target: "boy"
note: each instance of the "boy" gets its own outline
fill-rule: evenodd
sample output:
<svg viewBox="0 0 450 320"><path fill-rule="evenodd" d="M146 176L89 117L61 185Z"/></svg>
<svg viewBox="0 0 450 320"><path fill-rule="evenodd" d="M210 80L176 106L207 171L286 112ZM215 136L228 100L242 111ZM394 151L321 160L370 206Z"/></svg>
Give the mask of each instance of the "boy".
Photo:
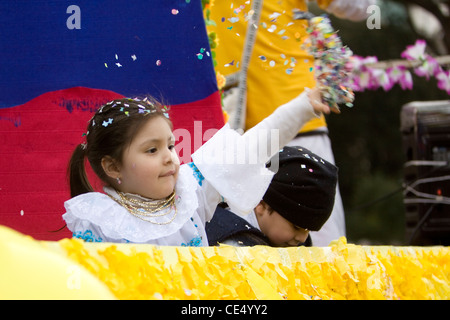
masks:
<svg viewBox="0 0 450 320"><path fill-rule="evenodd" d="M269 187L260 203L256 206L253 212L244 217L240 217L233 213L219 206L212 220L206 224L206 229L209 245L217 245L221 243L239 246L270 245L283 247L303 245L312 246L308 231L318 231L330 216L334 203L338 168L332 164L303 147L284 147L272 160L279 156L279 167Z"/></svg>

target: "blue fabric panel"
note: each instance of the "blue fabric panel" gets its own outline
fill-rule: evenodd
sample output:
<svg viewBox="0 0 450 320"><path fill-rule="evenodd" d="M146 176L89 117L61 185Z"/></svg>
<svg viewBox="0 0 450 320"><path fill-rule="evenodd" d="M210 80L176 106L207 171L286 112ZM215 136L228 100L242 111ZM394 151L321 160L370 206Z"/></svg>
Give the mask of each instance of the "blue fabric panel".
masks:
<svg viewBox="0 0 450 320"><path fill-rule="evenodd" d="M110 90L126 96L152 95L168 104L187 103L202 99L218 90L201 8L200 0L77 0L69 1L15 0L1 0L0 5L0 108L11 107L22 104L46 92L80 86L96 89Z"/></svg>

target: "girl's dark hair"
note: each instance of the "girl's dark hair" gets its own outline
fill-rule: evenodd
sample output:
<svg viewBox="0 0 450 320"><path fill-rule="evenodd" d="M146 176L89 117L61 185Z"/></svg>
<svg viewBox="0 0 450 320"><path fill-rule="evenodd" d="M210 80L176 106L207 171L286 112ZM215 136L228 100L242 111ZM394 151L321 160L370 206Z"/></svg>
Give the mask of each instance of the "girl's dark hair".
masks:
<svg viewBox="0 0 450 320"><path fill-rule="evenodd" d="M86 138L86 143L82 143L76 147L71 157L68 168L68 175L71 194L71 198L81 194L94 191L87 177L85 166L86 157L95 174L107 185L110 185L110 179L104 171L101 163L103 158L107 156L111 157L119 166L122 162L122 156L124 151L146 121L157 116L165 117L172 128L172 125L167 115L167 107L163 107L158 101L148 97L144 99L131 99L127 98L114 100L107 103L99 108L88 124L87 131L84 135Z"/></svg>

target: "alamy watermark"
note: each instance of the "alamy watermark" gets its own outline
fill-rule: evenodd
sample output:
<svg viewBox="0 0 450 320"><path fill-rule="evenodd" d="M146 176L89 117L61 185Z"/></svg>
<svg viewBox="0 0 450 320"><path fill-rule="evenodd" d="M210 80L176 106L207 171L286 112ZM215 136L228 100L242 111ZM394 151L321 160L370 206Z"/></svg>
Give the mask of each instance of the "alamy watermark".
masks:
<svg viewBox="0 0 450 320"><path fill-rule="evenodd" d="M71 15L67 18L66 23L66 25L69 30L77 29L81 29L81 10L79 6L75 5L71 5L67 7L66 13Z"/></svg>
<svg viewBox="0 0 450 320"><path fill-rule="evenodd" d="M381 29L381 11L379 6L377 5L371 5L367 7L366 13L370 15L368 17L366 20L366 25L368 29Z"/></svg>
<svg viewBox="0 0 450 320"><path fill-rule="evenodd" d="M66 13L71 15L66 19L66 24L67 28L71 30L76 29L81 29L81 8L77 5L71 5L67 7ZM368 29L381 29L381 11L379 5L371 5L367 7L366 13L370 15L368 17L366 20L366 25Z"/></svg>
<svg viewBox="0 0 450 320"><path fill-rule="evenodd" d="M67 279L66 285L69 290L79 290L81 287L81 270L80 266L72 265L67 267L66 272L68 276Z"/></svg>
<svg viewBox="0 0 450 320"><path fill-rule="evenodd" d="M269 169L275 173L278 169L278 154L280 150L279 137L279 129L261 129L252 131L242 135L232 130L227 131L213 138L212 142L207 145L207 150L205 153L201 148L197 154L196 162L202 162L217 165L259 165L259 166L266 164ZM176 143L175 147L181 161L185 163L190 162L191 154L198 149L218 132L218 129L208 129L203 134L202 121L194 121L193 137L190 130L180 128L173 131L175 137ZM263 166L262 173L267 172Z"/></svg>

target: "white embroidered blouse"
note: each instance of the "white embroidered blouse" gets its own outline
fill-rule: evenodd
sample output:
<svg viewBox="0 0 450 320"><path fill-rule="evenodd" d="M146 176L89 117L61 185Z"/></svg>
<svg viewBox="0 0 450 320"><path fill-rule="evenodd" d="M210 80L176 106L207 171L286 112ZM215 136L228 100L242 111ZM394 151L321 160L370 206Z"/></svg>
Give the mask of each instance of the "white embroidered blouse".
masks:
<svg viewBox="0 0 450 320"><path fill-rule="evenodd" d="M165 224L173 215L161 215L156 223L145 221L131 214L122 206L110 197L119 197L113 189L104 187L105 193L93 192L82 194L65 202L66 213L62 216L74 237L94 242L125 242L175 246L207 246L208 242L205 230L205 223L211 219L219 202L226 201L233 212L243 215L250 213L262 198L273 176L273 172L265 167L266 162L283 146L294 137L303 124L316 115L304 92L299 97L280 107L270 116L242 136L226 125L192 155L193 163L181 165L175 189L177 214L172 222ZM276 147L269 150L267 146Z"/></svg>

